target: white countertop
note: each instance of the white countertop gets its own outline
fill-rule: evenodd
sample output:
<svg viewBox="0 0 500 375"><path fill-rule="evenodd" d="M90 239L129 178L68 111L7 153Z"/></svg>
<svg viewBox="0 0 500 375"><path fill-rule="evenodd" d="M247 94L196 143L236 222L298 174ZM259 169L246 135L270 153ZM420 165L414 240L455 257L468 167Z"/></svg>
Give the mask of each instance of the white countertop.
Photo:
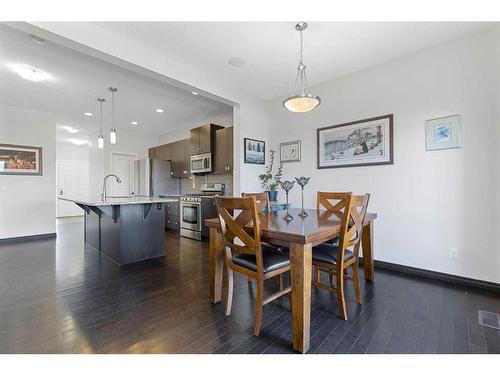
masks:
<svg viewBox="0 0 500 375"><path fill-rule="evenodd" d="M178 199L169 198L151 197L144 196L122 197L107 197L105 201L102 201L100 197L92 196L81 196L77 197L63 196L59 196L58 199L68 201L85 205L90 206L102 206L119 205L142 204L163 203L167 203L178 202Z"/></svg>

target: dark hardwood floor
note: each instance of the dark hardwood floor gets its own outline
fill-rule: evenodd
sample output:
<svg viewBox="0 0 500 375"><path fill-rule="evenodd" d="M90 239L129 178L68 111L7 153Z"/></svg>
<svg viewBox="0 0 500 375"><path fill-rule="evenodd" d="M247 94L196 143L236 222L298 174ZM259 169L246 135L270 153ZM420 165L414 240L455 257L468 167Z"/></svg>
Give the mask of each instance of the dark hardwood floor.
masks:
<svg viewBox="0 0 500 375"><path fill-rule="evenodd" d="M291 353L291 326L288 296L265 306L260 337L252 337L254 293L244 277L236 276L232 315L225 318L221 304L213 306L208 301L208 276L207 244L179 237L172 233L166 233L167 257L120 267L91 248L83 246L82 223L58 224L58 239L0 246L0 353ZM314 290L311 318L311 353L500 353L500 331L479 326L477 318L477 308L500 313L500 295L484 291L393 272L376 270L376 282L370 285L362 280L363 306L355 305L352 285L347 285L348 312L350 321L339 320L336 296L321 290ZM268 288L276 287L276 283L270 280Z"/></svg>

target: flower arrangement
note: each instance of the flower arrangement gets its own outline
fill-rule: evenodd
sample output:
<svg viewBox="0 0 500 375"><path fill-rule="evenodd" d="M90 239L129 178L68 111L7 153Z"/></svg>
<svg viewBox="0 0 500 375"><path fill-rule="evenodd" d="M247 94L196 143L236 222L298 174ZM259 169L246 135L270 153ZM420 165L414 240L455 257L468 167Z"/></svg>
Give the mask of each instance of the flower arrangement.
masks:
<svg viewBox="0 0 500 375"><path fill-rule="evenodd" d="M275 150L270 150L270 154L269 163L267 167L264 174L259 175L259 178L262 188L267 191L277 191L283 175L283 162L280 162L278 166L275 174L273 174L274 163L275 157Z"/></svg>

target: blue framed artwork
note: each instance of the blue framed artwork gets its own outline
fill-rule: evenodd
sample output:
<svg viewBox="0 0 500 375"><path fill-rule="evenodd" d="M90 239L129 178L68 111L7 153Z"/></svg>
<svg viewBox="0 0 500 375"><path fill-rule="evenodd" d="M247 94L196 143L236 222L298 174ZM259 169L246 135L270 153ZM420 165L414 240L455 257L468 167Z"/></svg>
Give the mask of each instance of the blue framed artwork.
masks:
<svg viewBox="0 0 500 375"><path fill-rule="evenodd" d="M429 151L461 147L461 138L460 115L454 115L445 117L427 120L426 123L426 149Z"/></svg>

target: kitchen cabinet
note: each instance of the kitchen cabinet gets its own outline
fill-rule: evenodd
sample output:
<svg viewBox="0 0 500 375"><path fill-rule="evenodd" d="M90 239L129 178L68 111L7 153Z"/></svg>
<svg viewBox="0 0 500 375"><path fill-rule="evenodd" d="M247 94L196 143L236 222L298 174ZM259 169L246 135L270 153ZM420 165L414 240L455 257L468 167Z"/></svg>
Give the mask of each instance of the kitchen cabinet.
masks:
<svg viewBox="0 0 500 375"><path fill-rule="evenodd" d="M156 158L156 147L152 147L154 148L149 148L148 153L148 157L151 158Z"/></svg>
<svg viewBox="0 0 500 375"><path fill-rule="evenodd" d="M227 174L232 173L233 169L233 155L234 151L233 142L233 127L228 127L216 131L216 135L215 162L215 173L220 174Z"/></svg>
<svg viewBox="0 0 500 375"><path fill-rule="evenodd" d="M170 144L171 160L171 169L173 177L188 177L190 174L190 158L189 139L185 139Z"/></svg>
<svg viewBox="0 0 500 375"><path fill-rule="evenodd" d="M213 124L208 124L203 126L192 129L190 131L189 145L190 155L194 155L214 152L215 145L216 141L216 130L224 128L220 126Z"/></svg>
<svg viewBox="0 0 500 375"><path fill-rule="evenodd" d="M171 197L167 196L166 198L176 198L178 202L170 202L165 204L165 228L169 229L178 230L180 229L180 203L178 197Z"/></svg>
<svg viewBox="0 0 500 375"><path fill-rule="evenodd" d="M152 148L151 147L148 151L148 157L150 158L154 158L164 160L171 160L171 144L166 144L164 145L159 146Z"/></svg>

